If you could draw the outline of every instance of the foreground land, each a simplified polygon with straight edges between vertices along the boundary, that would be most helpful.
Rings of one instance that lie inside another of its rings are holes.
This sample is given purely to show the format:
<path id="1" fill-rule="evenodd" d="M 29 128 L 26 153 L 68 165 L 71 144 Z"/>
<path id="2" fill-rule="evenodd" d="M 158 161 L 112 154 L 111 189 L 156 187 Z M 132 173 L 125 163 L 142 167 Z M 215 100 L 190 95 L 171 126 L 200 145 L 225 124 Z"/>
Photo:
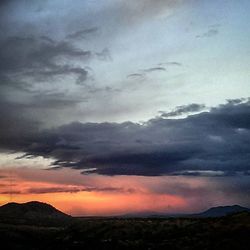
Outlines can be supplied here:
<path id="1" fill-rule="evenodd" d="M 128 249 L 149 249 L 153 250 L 160 249 L 167 249 L 184 250 L 195 249 L 204 250 L 208 249 L 219 250 L 227 249 L 250 250 L 250 212 L 242 212 L 218 218 L 111 218 L 69 218 L 65 219 L 60 222 L 42 220 L 37 222 L 35 225 L 29 221 L 0 221 L 0 237 L 2 249 L 60 249 L 64 250 L 69 249 L 115 249 L 119 250 Z"/>

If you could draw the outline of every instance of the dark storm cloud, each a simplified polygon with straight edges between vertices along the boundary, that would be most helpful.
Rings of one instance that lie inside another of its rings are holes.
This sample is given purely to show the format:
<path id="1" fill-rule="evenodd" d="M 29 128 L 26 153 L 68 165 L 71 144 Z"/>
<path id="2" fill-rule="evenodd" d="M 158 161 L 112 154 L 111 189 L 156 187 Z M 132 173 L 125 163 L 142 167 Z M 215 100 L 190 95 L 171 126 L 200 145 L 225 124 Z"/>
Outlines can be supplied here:
<path id="1" fill-rule="evenodd" d="M 95 85 L 88 89 L 86 82 L 93 77 L 93 72 L 89 66 L 81 66 L 87 64 L 90 59 L 97 56 L 89 50 L 84 50 L 79 48 L 67 41 L 61 41 L 55 40 L 47 36 L 7 36 L 0 38 L 0 44 L 1 48 L 0 53 L 0 114 L 2 120 L 0 126 L 2 130 L 0 134 L 5 138 L 4 130 L 11 131 L 16 129 L 26 134 L 26 131 L 33 131 L 34 126 L 38 129 L 37 124 L 45 123 L 50 120 L 49 118 L 53 116 L 53 120 L 61 116 L 57 111 L 64 112 L 66 109 L 75 108 L 78 104 L 86 102 L 87 98 L 85 94 L 80 92 L 89 92 L 95 88 Z M 105 56 L 104 51 L 100 56 Z M 15 126 L 18 122 L 19 126 Z M 75 88 L 75 91 L 70 90 Z"/>
<path id="2" fill-rule="evenodd" d="M 69 65 L 72 59 L 77 60 L 88 60 L 91 56 L 91 51 L 84 51 L 75 47 L 67 42 L 57 42 L 47 37 L 38 38 L 34 37 L 10 37 L 0 41 L 1 50 L 0 55 L 0 69 L 1 85 L 6 84 L 10 84 L 10 81 L 6 83 L 3 79 L 8 77 L 13 84 L 20 85 L 22 80 L 23 81 L 29 77 L 37 81 L 46 81 L 51 78 L 61 75 L 65 75 L 72 74 L 77 76 L 77 81 L 82 82 L 86 80 L 88 72 L 86 69 Z M 18 75 L 18 81 L 16 78 Z"/>
<path id="3" fill-rule="evenodd" d="M 83 84 L 87 78 L 88 74 L 88 72 L 86 69 L 78 67 L 72 67 L 68 65 L 62 65 L 64 66 L 59 65 L 55 66 L 53 68 L 47 71 L 40 70 L 42 71 L 37 70 L 29 72 L 28 71 L 26 76 L 30 76 L 36 79 L 36 81 L 44 81 L 49 80 L 52 78 L 54 78 L 60 76 L 67 76 L 71 75 L 76 76 L 76 83 L 79 84 Z"/>
<path id="4" fill-rule="evenodd" d="M 162 117 L 171 117 L 178 116 L 189 113 L 193 112 L 197 112 L 205 109 L 206 107 L 205 105 L 201 104 L 197 104 L 193 103 L 193 104 L 178 106 L 177 106 L 175 110 L 170 112 L 160 112 Z"/>
<path id="5" fill-rule="evenodd" d="M 231 100 L 226 104 L 213 108 L 209 111 L 179 119 L 173 119 L 160 117 L 150 120 L 144 124 L 138 124 L 130 122 L 120 123 L 81 123 L 77 122 L 44 131 L 28 131 L 24 134 L 17 133 L 14 129 L 8 133 L 5 129 L 5 140 L 1 140 L 1 148 L 25 152 L 27 156 L 36 156 L 53 157 L 58 160 L 53 165 L 57 167 L 69 167 L 86 171 L 95 172 L 106 175 L 182 175 L 188 175 L 231 176 L 239 172 L 246 173 L 250 170 L 249 160 L 250 148 L 249 144 L 250 136 L 250 100 L 242 99 L 241 101 Z M 17 129 L 20 124 L 16 124 Z"/>
<path id="6" fill-rule="evenodd" d="M 15 113 L 15 109 L 22 109 L 27 112 L 30 109 L 39 109 L 43 110 L 50 109 L 59 110 L 64 108 L 65 107 L 70 107 L 74 108 L 77 104 L 84 102 L 84 100 L 82 99 L 77 99 L 76 97 L 72 96 L 73 97 L 67 96 L 63 93 L 49 93 L 40 95 L 39 93 L 35 93 L 29 102 L 23 103 L 8 103 L 9 107 L 12 107 Z"/>

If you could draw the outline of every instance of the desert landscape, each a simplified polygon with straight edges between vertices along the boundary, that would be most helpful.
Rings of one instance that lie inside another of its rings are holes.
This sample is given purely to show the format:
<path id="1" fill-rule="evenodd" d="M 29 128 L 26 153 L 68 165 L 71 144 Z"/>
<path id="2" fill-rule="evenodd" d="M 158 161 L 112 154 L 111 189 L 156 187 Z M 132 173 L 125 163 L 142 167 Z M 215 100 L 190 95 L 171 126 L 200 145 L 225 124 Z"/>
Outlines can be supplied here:
<path id="1" fill-rule="evenodd" d="M 248 250 L 249 246 L 250 222 L 250 210 L 239 206 L 212 208 L 204 213 L 193 215 L 183 215 L 179 217 L 163 216 L 133 217 L 72 217 L 61 212 L 50 205 L 38 202 L 31 202 L 24 204 L 16 204 L 10 203 L 0 208 L 0 236 L 1 244 L 7 249 L 90 249 L 115 249 L 119 250 L 132 249 L 171 249 L 175 250 L 192 249 L 231 250 L 235 249 Z"/>

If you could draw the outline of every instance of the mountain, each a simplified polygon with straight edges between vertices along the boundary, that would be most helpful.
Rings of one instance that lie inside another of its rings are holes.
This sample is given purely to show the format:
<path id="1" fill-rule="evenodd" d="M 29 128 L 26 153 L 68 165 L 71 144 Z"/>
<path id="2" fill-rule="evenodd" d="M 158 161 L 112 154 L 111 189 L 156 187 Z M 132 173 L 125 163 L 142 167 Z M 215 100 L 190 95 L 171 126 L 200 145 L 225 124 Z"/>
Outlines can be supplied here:
<path id="1" fill-rule="evenodd" d="M 225 216 L 231 214 L 242 212 L 250 212 L 250 209 L 248 208 L 237 205 L 234 205 L 230 206 L 225 206 L 213 207 L 201 213 L 192 215 L 192 217 L 220 217 Z"/>
<path id="2" fill-rule="evenodd" d="M 71 218 L 72 217 L 58 210 L 54 207 L 48 204 L 36 201 L 30 201 L 32 202 L 22 203 L 14 203 L 14 202 L 6 204 L 0 207 L 0 222 L 12 222 L 12 221 L 18 224 L 21 223 L 27 224 L 32 223 L 44 224 L 53 222 L 54 223 L 61 222 L 67 220 Z"/>
<path id="3" fill-rule="evenodd" d="M 134 213 L 130 214 L 125 214 L 117 217 L 126 218 L 175 218 L 201 218 L 216 217 L 220 217 L 232 214 L 243 212 L 250 212 L 250 209 L 248 208 L 237 205 L 233 205 L 231 206 L 223 206 L 213 207 L 203 212 L 194 214 L 174 214 L 151 212 Z"/>

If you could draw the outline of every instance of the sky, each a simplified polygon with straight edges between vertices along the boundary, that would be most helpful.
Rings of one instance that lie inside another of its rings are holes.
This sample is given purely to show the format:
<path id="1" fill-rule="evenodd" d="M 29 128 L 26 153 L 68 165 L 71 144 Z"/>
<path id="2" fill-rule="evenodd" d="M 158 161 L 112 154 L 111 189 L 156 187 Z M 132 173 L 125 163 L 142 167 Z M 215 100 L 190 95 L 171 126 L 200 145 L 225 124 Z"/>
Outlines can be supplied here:
<path id="1" fill-rule="evenodd" d="M 11 201 L 22 202 L 37 200 L 49 203 L 64 211 L 73 215 L 115 215 L 137 213 L 169 213 L 198 212 L 213 206 L 237 204 L 250 207 L 250 45 L 250 2 L 246 0 L 163 0 L 51 0 L 5 0 L 0 2 L 0 199 L 0 205 Z"/>

